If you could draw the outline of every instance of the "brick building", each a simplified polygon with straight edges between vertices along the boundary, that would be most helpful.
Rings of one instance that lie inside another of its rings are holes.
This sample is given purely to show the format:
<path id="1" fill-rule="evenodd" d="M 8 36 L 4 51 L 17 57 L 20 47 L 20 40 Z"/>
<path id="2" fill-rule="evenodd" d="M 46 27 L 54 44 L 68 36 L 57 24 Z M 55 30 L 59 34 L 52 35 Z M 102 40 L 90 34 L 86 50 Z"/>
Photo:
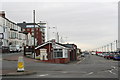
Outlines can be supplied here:
<path id="1" fill-rule="evenodd" d="M 41 61 L 53 63 L 69 63 L 70 61 L 70 51 L 69 53 L 70 49 L 71 48 L 69 48 L 64 45 L 60 43 L 55 42 L 52 40 L 47 42 L 46 42 L 42 44 L 35 48 L 36 56 L 36 58 L 41 60 Z"/>
<path id="2" fill-rule="evenodd" d="M 39 45 L 45 42 L 45 28 L 44 30 L 45 27 L 39 25 L 40 23 L 39 24 L 35 23 L 36 24 L 32 23 L 28 23 L 24 22 L 22 23 L 18 23 L 17 25 L 21 26 L 23 32 L 25 32 L 30 33 L 34 38 L 34 29 L 35 31 L 35 37 L 37 41 L 37 45 Z M 35 29 L 34 27 L 35 24 Z M 43 24 L 42 22 L 41 24 Z M 45 23 L 44 22 L 44 24 L 45 24 Z"/>
<path id="3" fill-rule="evenodd" d="M 77 59 L 77 45 L 73 44 L 63 44 L 66 46 L 69 48 L 70 48 L 70 61 L 76 61 Z"/>

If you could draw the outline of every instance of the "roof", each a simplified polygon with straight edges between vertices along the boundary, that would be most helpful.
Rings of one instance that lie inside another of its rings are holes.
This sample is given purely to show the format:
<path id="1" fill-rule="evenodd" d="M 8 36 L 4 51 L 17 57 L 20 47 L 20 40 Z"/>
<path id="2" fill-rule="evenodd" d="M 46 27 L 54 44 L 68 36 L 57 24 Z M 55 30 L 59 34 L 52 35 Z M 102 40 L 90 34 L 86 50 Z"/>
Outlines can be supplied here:
<path id="1" fill-rule="evenodd" d="M 63 44 L 66 46 L 70 48 L 74 48 L 72 47 L 77 45 L 74 44 Z"/>
<path id="2" fill-rule="evenodd" d="M 44 46 L 48 44 L 52 44 L 52 43 L 51 39 L 50 41 L 48 41 L 42 44 L 35 48 L 36 49 L 37 49 Z M 60 43 L 55 42 L 55 43 L 64 47 L 69 48 L 65 45 Z"/>
<path id="3" fill-rule="evenodd" d="M 17 23 L 17 25 L 23 28 L 28 28 L 27 25 L 38 25 L 40 27 L 38 24 L 34 23 L 28 23 L 24 22 L 22 23 Z"/>
<path id="4" fill-rule="evenodd" d="M 23 28 L 34 28 L 32 27 L 27 27 L 27 25 L 36 25 L 41 28 L 45 28 L 45 26 L 37 24 L 38 23 L 28 23 L 24 22 L 22 23 L 17 23 L 17 25 Z"/>

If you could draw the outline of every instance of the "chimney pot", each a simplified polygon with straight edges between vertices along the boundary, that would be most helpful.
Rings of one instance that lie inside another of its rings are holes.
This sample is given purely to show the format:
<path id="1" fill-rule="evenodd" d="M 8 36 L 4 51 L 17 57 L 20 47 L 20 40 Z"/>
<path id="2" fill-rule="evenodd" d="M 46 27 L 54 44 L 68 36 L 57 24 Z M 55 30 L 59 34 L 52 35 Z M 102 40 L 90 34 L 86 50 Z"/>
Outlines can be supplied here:
<path id="1" fill-rule="evenodd" d="M 0 16 L 5 18 L 5 11 L 0 11 Z"/>

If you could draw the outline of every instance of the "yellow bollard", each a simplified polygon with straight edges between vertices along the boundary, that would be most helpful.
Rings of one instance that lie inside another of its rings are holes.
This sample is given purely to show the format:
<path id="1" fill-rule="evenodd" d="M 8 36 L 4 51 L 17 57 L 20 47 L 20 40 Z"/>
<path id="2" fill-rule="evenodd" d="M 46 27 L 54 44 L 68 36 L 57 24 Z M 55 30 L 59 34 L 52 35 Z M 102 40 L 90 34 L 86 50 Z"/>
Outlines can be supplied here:
<path id="1" fill-rule="evenodd" d="M 21 55 L 18 59 L 17 73 L 18 72 L 24 72 L 24 61 L 22 56 Z"/>

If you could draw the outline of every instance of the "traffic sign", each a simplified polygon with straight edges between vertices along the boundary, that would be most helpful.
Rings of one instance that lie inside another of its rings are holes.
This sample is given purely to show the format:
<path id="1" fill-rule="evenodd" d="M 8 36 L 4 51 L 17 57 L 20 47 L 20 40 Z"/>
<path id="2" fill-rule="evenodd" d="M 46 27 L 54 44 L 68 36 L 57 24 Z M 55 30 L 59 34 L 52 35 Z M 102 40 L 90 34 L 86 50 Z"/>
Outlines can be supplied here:
<path id="1" fill-rule="evenodd" d="M 24 61 L 22 56 L 21 55 L 18 59 L 18 66 L 17 71 L 20 72 L 24 72 Z"/>

